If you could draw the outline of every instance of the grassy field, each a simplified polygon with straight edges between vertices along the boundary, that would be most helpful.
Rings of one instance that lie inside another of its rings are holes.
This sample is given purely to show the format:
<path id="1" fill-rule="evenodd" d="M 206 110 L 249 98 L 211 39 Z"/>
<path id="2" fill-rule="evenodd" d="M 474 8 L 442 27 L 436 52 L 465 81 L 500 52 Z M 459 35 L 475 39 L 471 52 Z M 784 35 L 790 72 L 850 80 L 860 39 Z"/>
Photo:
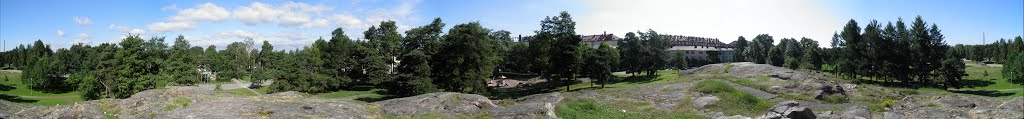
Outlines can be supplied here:
<path id="1" fill-rule="evenodd" d="M 55 93 L 46 93 L 29 89 L 27 85 L 23 84 L 21 78 L 20 79 L 21 73 L 1 72 L 0 73 L 4 76 L 0 78 L 0 99 L 1 99 L 22 104 L 33 105 L 47 105 L 70 104 L 76 102 L 83 101 L 79 96 L 78 92 L 70 92 L 54 94 Z"/>
<path id="2" fill-rule="evenodd" d="M 1013 97 L 1024 96 L 1024 85 L 1010 83 L 1007 78 L 1004 78 L 1001 71 L 1002 67 L 979 66 L 973 65 L 967 65 L 965 70 L 969 76 L 964 77 L 963 83 L 968 86 L 957 91 L 953 91 L 956 93 L 963 93 L 981 95 L 997 97 Z"/>

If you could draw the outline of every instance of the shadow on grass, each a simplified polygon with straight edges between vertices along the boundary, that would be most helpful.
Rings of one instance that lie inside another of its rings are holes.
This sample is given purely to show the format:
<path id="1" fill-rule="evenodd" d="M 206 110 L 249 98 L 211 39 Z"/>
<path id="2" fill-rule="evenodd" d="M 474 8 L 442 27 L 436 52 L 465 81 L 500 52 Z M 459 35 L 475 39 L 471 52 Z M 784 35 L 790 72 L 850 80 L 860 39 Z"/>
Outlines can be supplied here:
<path id="1" fill-rule="evenodd" d="M 950 92 L 966 94 L 980 95 L 983 96 L 996 97 L 1009 96 L 1015 94 L 1013 93 L 1001 92 L 997 91 L 987 90 L 960 90 L 962 91 L 951 90 Z"/>
<path id="2" fill-rule="evenodd" d="M 654 79 L 658 77 L 660 75 L 639 75 L 635 76 L 630 76 L 623 78 L 617 78 L 615 79 L 620 79 L 608 84 L 621 83 L 631 83 L 635 84 L 644 83 L 649 83 L 655 81 Z"/>
<path id="3" fill-rule="evenodd" d="M 0 99 L 13 102 L 20 103 L 32 103 L 40 101 L 38 100 L 24 99 L 17 96 L 10 95 L 4 94 L 0 94 Z"/>
<path id="4" fill-rule="evenodd" d="M 9 91 L 14 89 L 17 87 L 10 86 L 6 84 L 0 84 L 0 91 Z"/>
<path id="5" fill-rule="evenodd" d="M 353 100 L 355 100 L 367 102 L 374 102 L 386 100 L 396 98 L 400 98 L 400 97 L 389 95 L 381 95 L 383 96 L 375 97 L 360 97 Z"/>
<path id="6" fill-rule="evenodd" d="M 962 85 L 966 88 L 981 87 L 983 87 L 996 84 L 996 83 L 991 80 L 981 79 L 966 79 L 961 81 Z"/>

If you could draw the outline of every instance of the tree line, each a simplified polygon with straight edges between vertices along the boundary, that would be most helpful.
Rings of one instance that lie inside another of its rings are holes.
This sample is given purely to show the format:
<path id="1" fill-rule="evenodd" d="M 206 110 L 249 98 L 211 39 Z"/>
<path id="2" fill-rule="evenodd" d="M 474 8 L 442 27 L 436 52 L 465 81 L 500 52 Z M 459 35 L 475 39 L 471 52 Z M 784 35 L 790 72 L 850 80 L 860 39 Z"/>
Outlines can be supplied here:
<path id="1" fill-rule="evenodd" d="M 605 43 L 596 49 L 583 44 L 573 28 L 575 23 L 566 11 L 559 15 L 544 19 L 535 39 L 543 43 L 513 42 L 509 31 L 488 29 L 475 22 L 454 25 L 446 34 L 442 29 L 445 25 L 438 17 L 429 24 L 408 30 L 403 37 L 398 31 L 394 21 L 384 21 L 363 31 L 363 40 L 353 40 L 340 28 L 333 30 L 329 38 L 319 38 L 310 45 L 290 50 L 274 50 L 273 45 L 264 40 L 258 48 L 255 39 L 247 38 L 243 41 L 232 43 L 222 50 L 212 45 L 205 48 L 190 45 L 184 37 L 179 35 L 171 45 L 164 44 L 165 37 L 153 37 L 145 40 L 137 35 L 129 35 L 118 43 L 104 43 L 97 45 L 78 44 L 52 51 L 49 46 L 38 41 L 31 45 L 23 45 L 1 54 L 6 68 L 23 69 L 23 79 L 31 89 L 49 92 L 80 91 L 84 99 L 123 98 L 144 90 L 173 85 L 190 85 L 235 79 L 251 80 L 254 87 L 265 81 L 274 81 L 267 88 L 269 92 L 296 91 L 311 93 L 318 93 L 359 88 L 382 88 L 390 95 L 407 96 L 440 91 L 486 94 L 490 91 L 485 80 L 511 73 L 536 73 L 557 81 L 573 81 L 579 77 L 588 77 L 605 81 L 610 78 L 618 62 L 618 50 Z"/>

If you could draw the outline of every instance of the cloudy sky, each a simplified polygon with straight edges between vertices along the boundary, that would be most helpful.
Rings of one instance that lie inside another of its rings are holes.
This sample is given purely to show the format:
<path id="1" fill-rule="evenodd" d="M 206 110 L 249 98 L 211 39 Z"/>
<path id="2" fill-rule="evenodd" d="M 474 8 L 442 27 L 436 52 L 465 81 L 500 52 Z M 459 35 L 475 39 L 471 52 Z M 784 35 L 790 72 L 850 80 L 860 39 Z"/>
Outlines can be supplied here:
<path id="1" fill-rule="evenodd" d="M 222 48 L 227 44 L 249 37 L 259 41 L 268 40 L 279 49 L 290 49 L 307 45 L 319 37 L 328 37 L 332 29 L 342 27 L 350 37 L 360 39 L 362 31 L 384 20 L 393 20 L 397 22 L 401 31 L 427 24 L 434 18 L 441 17 L 449 28 L 456 24 L 478 21 L 487 28 L 510 31 L 515 35 L 532 35 L 534 30 L 539 29 L 539 21 L 545 17 L 557 15 L 561 11 L 567 11 L 573 15 L 579 35 L 609 33 L 620 35 L 634 31 L 652 29 L 667 34 L 718 38 L 725 42 L 735 41 L 738 36 L 752 37 L 758 34 L 771 34 L 775 39 L 808 37 L 827 45 L 833 32 L 838 31 L 848 20 L 853 19 L 865 25 L 869 20 L 876 19 L 883 23 L 903 18 L 909 21 L 919 14 L 928 22 L 938 24 L 949 44 L 980 44 L 983 31 L 990 41 L 1000 38 L 1008 38 L 1024 34 L 1024 0 L 994 0 L 976 1 L 954 0 L 864 0 L 848 1 L 826 0 L 598 0 L 442 0 L 435 1 L 417 0 L 386 0 L 232 1 L 181 1 L 159 0 L 154 1 L 104 0 L 91 1 L 71 0 L 44 1 L 32 0 L 2 0 L 0 4 L 0 39 L 6 43 L 4 51 L 20 44 L 28 44 L 38 39 L 59 48 L 75 43 L 99 44 L 118 41 L 128 34 L 139 34 L 144 37 L 167 36 L 169 44 L 176 35 L 182 35 L 194 45 L 203 46 L 215 45 Z"/>

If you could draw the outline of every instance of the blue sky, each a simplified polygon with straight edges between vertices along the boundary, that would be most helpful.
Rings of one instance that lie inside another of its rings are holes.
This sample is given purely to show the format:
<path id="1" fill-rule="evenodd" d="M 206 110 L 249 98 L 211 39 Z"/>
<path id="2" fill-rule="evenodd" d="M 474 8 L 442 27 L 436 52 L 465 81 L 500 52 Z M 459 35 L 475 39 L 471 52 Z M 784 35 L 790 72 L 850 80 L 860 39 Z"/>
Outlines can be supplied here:
<path id="1" fill-rule="evenodd" d="M 0 38 L 6 42 L 4 50 L 40 39 L 54 47 L 66 47 L 73 43 L 95 44 L 118 41 L 128 33 L 139 34 L 144 37 L 163 36 L 170 38 L 183 34 L 193 45 L 204 46 L 215 45 L 219 47 L 249 37 L 259 41 L 268 40 L 279 49 L 294 49 L 309 44 L 318 37 L 327 37 L 332 29 L 340 27 L 345 29 L 349 36 L 358 39 L 366 28 L 383 20 L 395 20 L 402 31 L 429 23 L 434 18 L 441 17 L 449 28 L 457 24 L 476 21 L 491 29 L 511 31 L 515 35 L 531 35 L 539 26 L 539 21 L 546 16 L 552 16 L 561 11 L 569 11 L 577 22 L 577 33 L 582 34 L 594 34 L 609 33 L 620 35 L 633 31 L 651 29 L 668 34 L 718 38 L 725 42 L 733 41 L 739 36 L 751 37 L 765 33 L 773 35 L 776 39 L 806 37 L 818 40 L 823 45 L 827 45 L 832 33 L 840 29 L 847 20 L 854 19 L 864 24 L 873 18 L 885 23 L 900 17 L 909 20 L 920 14 L 930 23 L 937 23 L 950 44 L 981 44 L 981 33 L 986 32 L 989 42 L 1002 38 L 1009 38 L 1024 34 L 1024 0 L 996 0 L 974 1 L 952 0 L 861 0 L 853 1 L 783 0 L 775 1 L 753 0 L 724 0 L 708 1 L 674 0 L 638 0 L 634 1 L 606 0 L 442 0 L 435 1 L 407 0 L 369 0 L 227 1 L 176 1 L 164 0 L 142 1 L 114 0 L 81 1 L 75 0 L 40 1 L 34 0 L 2 0 L 0 4 Z"/>

